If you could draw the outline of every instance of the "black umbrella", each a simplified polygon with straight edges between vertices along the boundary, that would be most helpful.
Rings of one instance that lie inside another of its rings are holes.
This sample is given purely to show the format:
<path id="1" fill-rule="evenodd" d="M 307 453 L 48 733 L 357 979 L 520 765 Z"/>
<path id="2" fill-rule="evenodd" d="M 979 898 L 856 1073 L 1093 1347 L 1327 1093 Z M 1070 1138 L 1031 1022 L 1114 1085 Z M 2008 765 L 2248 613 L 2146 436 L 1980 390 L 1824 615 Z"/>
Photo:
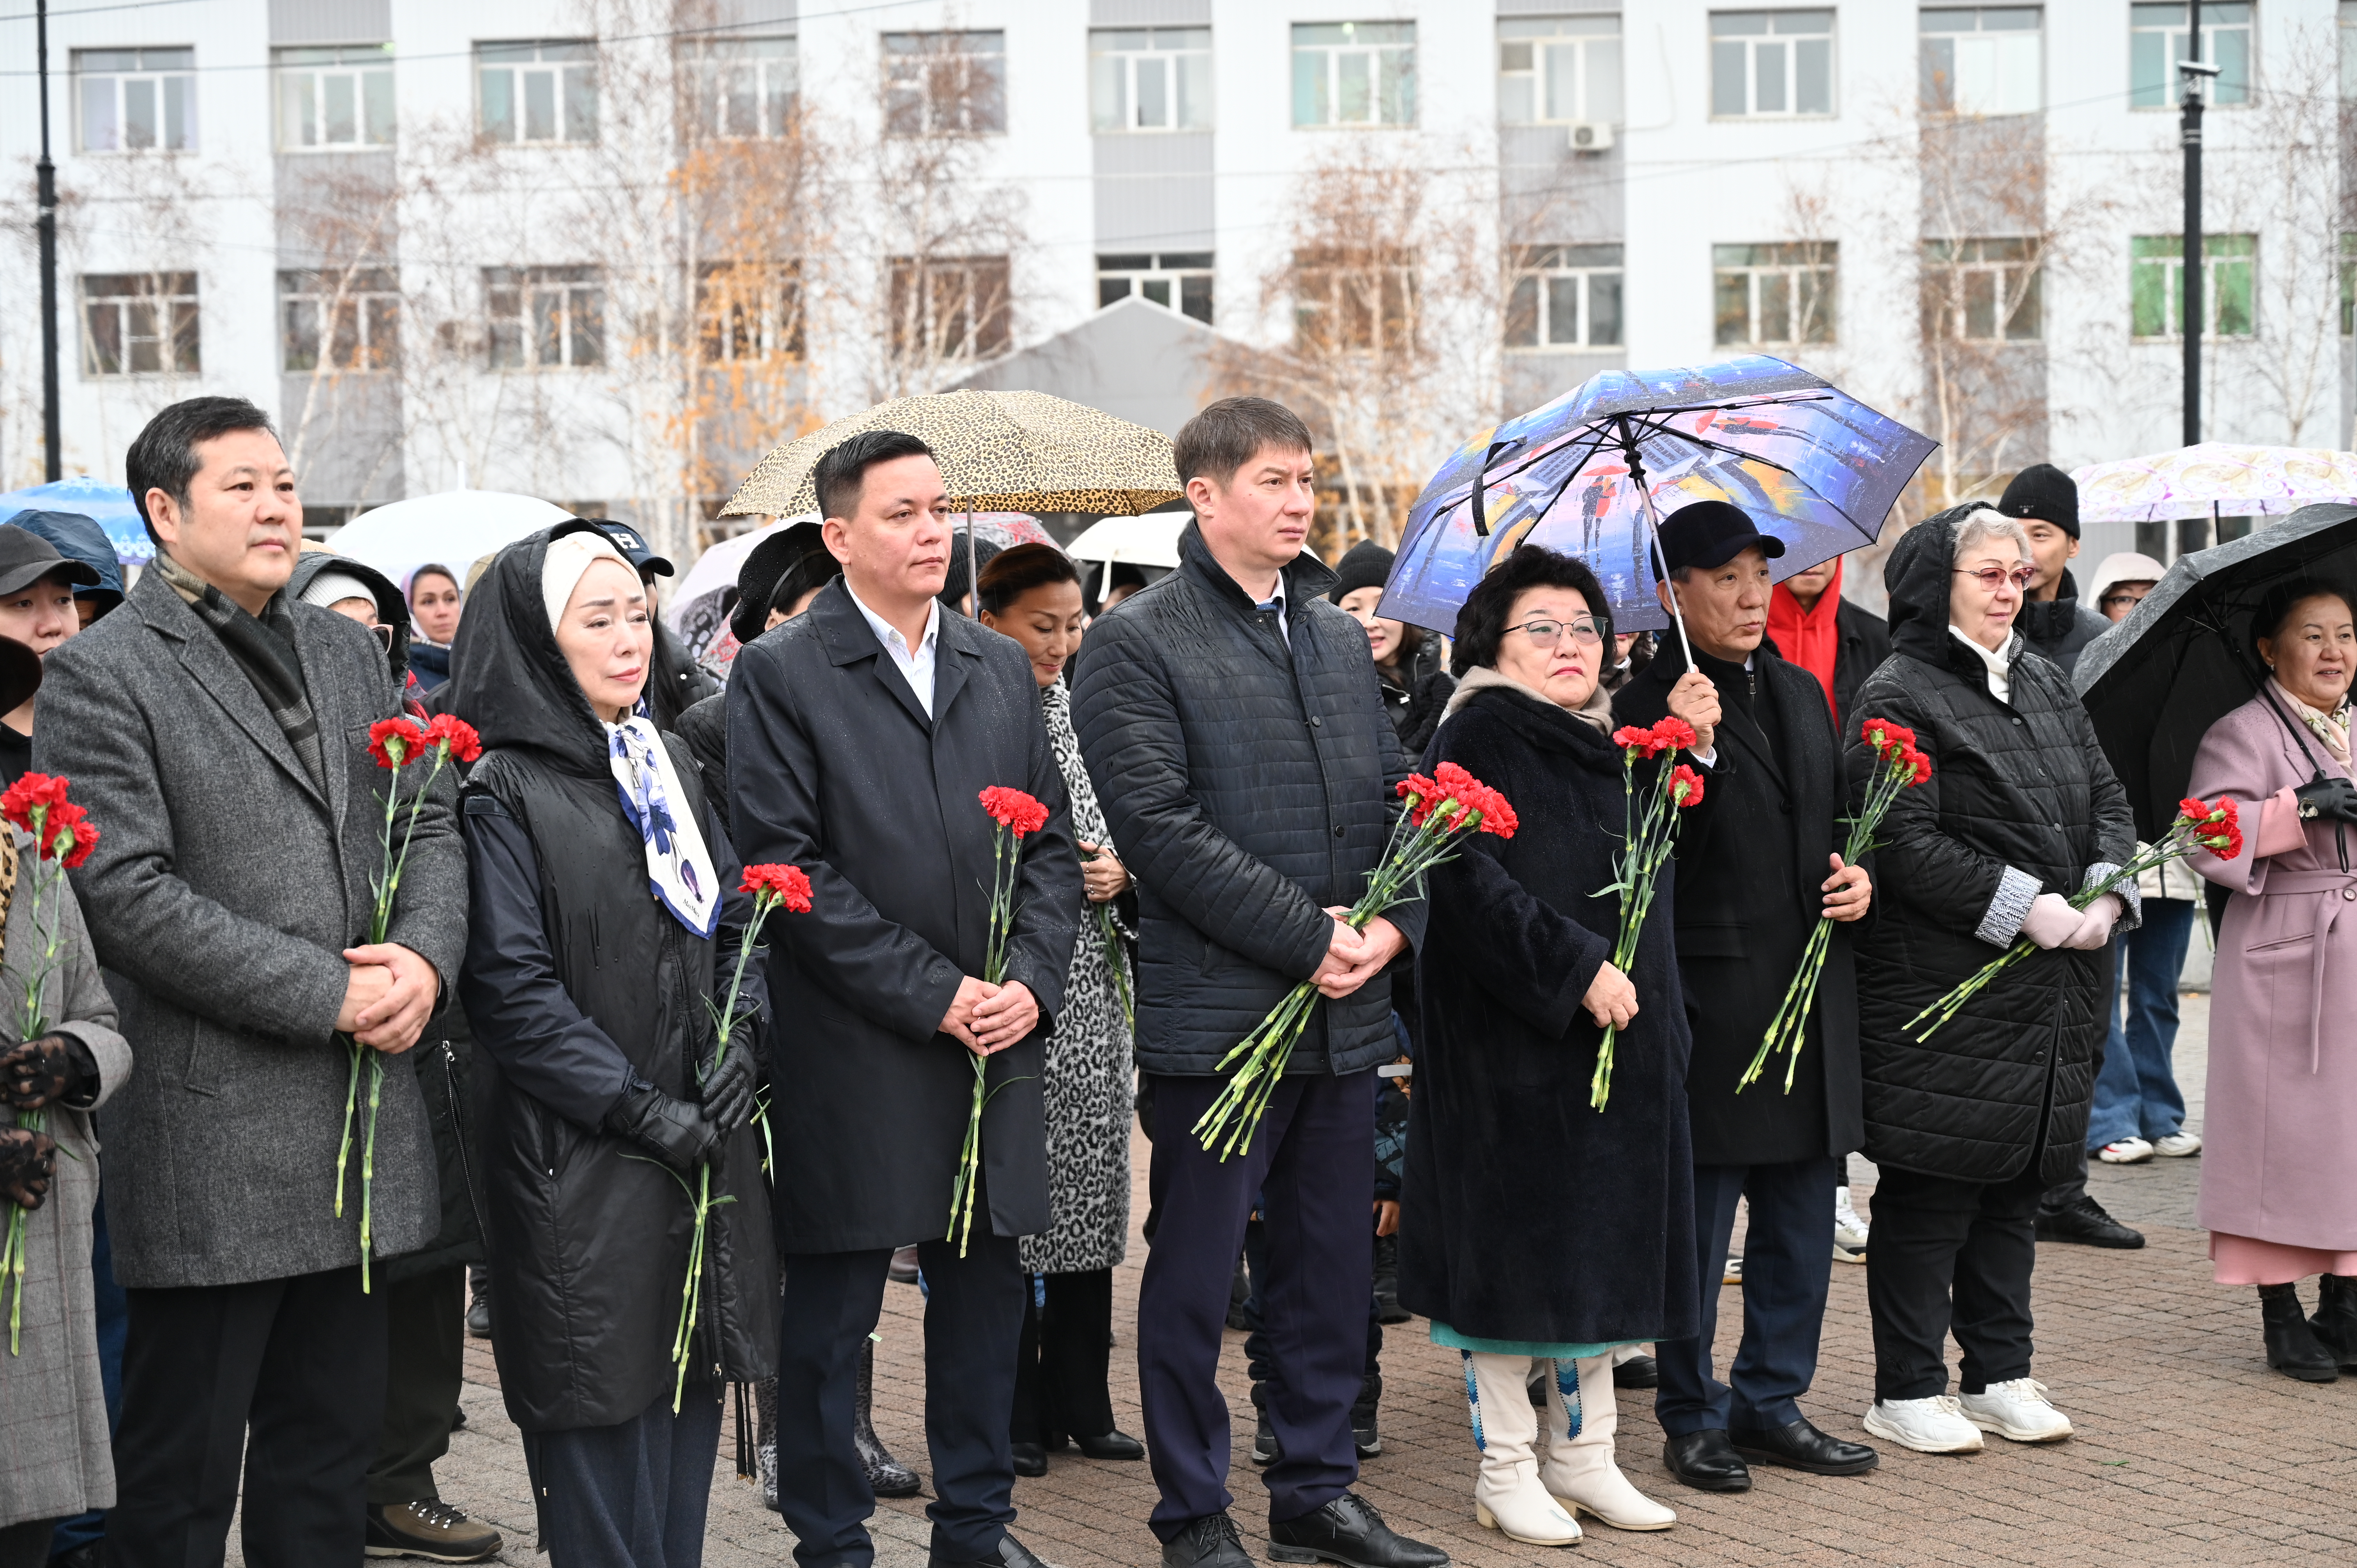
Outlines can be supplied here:
<path id="1" fill-rule="evenodd" d="M 2073 675 L 2109 761 L 2129 795 L 2140 840 L 2156 842 L 2175 818 L 2200 745 L 2212 725 L 2256 693 L 2266 675 L 2250 631 L 2253 612 L 2270 587 L 2302 575 L 2343 587 L 2357 586 L 2357 507 L 2330 502 L 2308 506 L 2240 540 L 2179 558 L 2128 618 L 2083 649 Z"/>

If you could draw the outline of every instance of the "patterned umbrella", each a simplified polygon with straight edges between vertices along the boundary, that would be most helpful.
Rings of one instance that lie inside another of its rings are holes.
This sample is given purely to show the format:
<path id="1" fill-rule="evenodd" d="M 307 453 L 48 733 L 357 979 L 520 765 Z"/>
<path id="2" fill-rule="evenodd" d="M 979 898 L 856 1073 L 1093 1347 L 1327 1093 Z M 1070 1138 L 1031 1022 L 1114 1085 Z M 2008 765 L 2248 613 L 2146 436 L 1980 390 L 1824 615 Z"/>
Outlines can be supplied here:
<path id="1" fill-rule="evenodd" d="M 1496 559 L 1527 541 L 1580 557 L 1598 575 L 1618 631 L 1665 628 L 1671 621 L 1655 596 L 1657 520 L 1688 502 L 1718 498 L 1741 507 L 1787 547 L 1774 565 L 1779 579 L 1876 540 L 1887 512 L 1936 443 L 1862 404 L 1813 374 L 1770 357 L 1751 356 L 1704 367 L 1601 373 L 1552 403 L 1476 435 L 1446 462 L 1414 506 L 1379 613 L 1448 633 L 1465 597 Z"/>
<path id="2" fill-rule="evenodd" d="M 151 559 L 155 550 L 127 488 L 78 476 L 0 495 L 0 524 L 21 511 L 49 510 L 81 514 L 97 522 L 113 545 L 119 563 L 139 564 Z"/>
<path id="3" fill-rule="evenodd" d="M 899 431 L 918 436 L 933 448 L 954 502 L 971 511 L 1077 512 L 1115 516 L 1140 513 L 1176 499 L 1182 492 L 1174 467 L 1171 439 L 1159 432 L 1045 392 L 966 390 L 885 402 L 780 446 L 762 458 L 726 505 L 721 515 L 791 515 L 818 510 L 813 477 L 819 457 L 851 435 L 872 429 Z"/>
<path id="4" fill-rule="evenodd" d="M 2215 515 L 2282 515 L 2318 503 L 2357 503 L 2357 453 L 2206 442 L 2163 454 L 2087 466 L 2074 471 L 2082 521 L 2158 521 Z"/>

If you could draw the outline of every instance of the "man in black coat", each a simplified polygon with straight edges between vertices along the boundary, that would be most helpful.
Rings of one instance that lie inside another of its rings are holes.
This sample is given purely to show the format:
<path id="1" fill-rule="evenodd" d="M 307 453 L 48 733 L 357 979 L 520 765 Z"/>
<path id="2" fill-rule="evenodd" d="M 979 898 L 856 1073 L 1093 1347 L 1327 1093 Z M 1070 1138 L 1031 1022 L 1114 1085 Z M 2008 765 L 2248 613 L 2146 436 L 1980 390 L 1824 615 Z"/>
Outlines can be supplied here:
<path id="1" fill-rule="evenodd" d="M 2030 540 L 2036 574 L 2019 616 L 2018 629 L 2033 649 L 2071 674 L 2081 651 L 2112 624 L 2098 610 L 2083 602 L 2067 562 L 2079 556 L 2082 532 L 2075 480 L 2054 465 L 2040 463 L 2019 471 L 2008 484 L 1995 510 L 2022 521 Z"/>
<path id="2" fill-rule="evenodd" d="M 1675 934 L 1694 1044 L 1685 1083 L 1693 1145 L 1701 1333 L 1657 1346 L 1665 1466 L 1684 1483 L 1708 1491 L 1743 1491 L 1751 1485 L 1745 1456 L 1824 1475 L 1855 1475 L 1877 1465 L 1874 1450 L 1824 1434 L 1798 1409 L 1813 1378 L 1829 1282 L 1839 1162 L 1862 1143 L 1856 993 L 1847 925 L 1866 915 L 1872 891 L 1865 870 L 1839 858 L 1848 794 L 1824 692 L 1813 675 L 1781 658 L 1767 633 L 1770 565 L 1784 547 L 1731 503 L 1704 500 L 1681 509 L 1662 525 L 1662 552 L 1695 663 L 1717 689 L 1721 712 L 1708 761 L 1713 811 L 1678 843 Z M 1790 1092 L 1780 1056 L 1748 1090 L 1737 1085 L 1764 1038 L 1821 915 L 1837 923 Z M 1727 1385 L 1713 1377 L 1712 1345 L 1719 1285 L 1738 1197 L 1749 1200 L 1743 1293 L 1745 1327 Z M 1675 632 L 1663 634 L 1653 661 L 1614 698 L 1615 720 L 1649 725 L 1672 711 L 1671 695 L 1688 662 Z"/>
<path id="3" fill-rule="evenodd" d="M 1374 1067 L 1397 1053 L 1383 969 L 1422 935 L 1422 901 L 1395 907 L 1358 932 L 1341 919 L 1384 849 L 1406 764 L 1378 694 L 1365 631 L 1323 597 L 1335 575 L 1301 548 L 1313 509 L 1314 472 L 1307 428 L 1279 404 L 1245 397 L 1213 403 L 1180 430 L 1174 456 L 1198 521 L 1180 538 L 1181 566 L 1094 623 L 1073 702 L 1076 729 L 1114 843 L 1140 888 L 1137 1058 L 1155 1096 L 1151 1187 L 1158 1220 L 1142 1285 L 1137 1334 L 1145 1423 L 1160 1498 L 1150 1521 L 1170 1568 L 1244 1568 L 1250 1562 L 1227 1515 L 1228 1407 L 1216 1381 L 1231 1276 L 1256 1202 L 1272 1235 L 1264 1311 L 1275 1357 L 1267 1402 L 1281 1455 L 1266 1472 L 1273 1557 L 1383 1568 L 1429 1568 L 1447 1554 L 1396 1536 L 1349 1489 L 1358 1472 L 1350 1411 L 1361 1386 L 1372 1285 Z M 1220 1160 L 1190 1131 L 1226 1083 L 1221 1061 L 1296 984 L 1308 980 L 1323 993 L 1248 1150 Z"/>
<path id="4" fill-rule="evenodd" d="M 1010 1423 L 1024 1289 L 1016 1238 L 1047 1230 L 1049 1219 L 1040 1079 L 1043 1038 L 1060 1004 L 1082 897 L 1064 786 L 1047 736 L 1033 673 L 1019 646 L 936 604 L 947 564 L 949 500 L 931 452 L 914 436 L 883 431 L 856 435 L 821 458 L 816 478 L 826 547 L 845 570 L 801 615 L 740 652 L 727 693 L 732 820 L 746 864 L 792 863 L 811 876 L 814 911 L 771 919 L 771 989 L 784 1028 L 772 1059 L 776 1220 L 787 1273 L 779 1382 L 778 1496 L 803 1568 L 869 1563 L 873 1495 L 853 1436 L 860 1351 L 877 1319 L 893 1249 L 915 1236 L 927 1284 L 927 1434 L 934 1467 L 932 1568 L 1037 1563 L 1012 1535 Z M 1002 983 L 984 981 L 996 826 L 977 798 L 989 786 L 1019 788 L 1049 808 L 1046 826 L 1024 840 Z M 963 1245 L 944 1236 L 973 1094 L 974 1057 L 992 1058 L 972 1231 Z"/>

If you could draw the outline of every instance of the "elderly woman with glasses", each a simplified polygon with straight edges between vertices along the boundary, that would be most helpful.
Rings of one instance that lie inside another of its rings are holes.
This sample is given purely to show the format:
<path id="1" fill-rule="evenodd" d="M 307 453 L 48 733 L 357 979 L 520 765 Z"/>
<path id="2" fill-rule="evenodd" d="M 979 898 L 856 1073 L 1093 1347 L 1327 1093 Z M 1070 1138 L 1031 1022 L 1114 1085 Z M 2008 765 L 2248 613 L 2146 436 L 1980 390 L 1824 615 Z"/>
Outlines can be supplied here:
<path id="1" fill-rule="evenodd" d="M 1525 545 L 1491 570 L 1468 598 L 1457 622 L 1452 664 L 1460 680 L 1426 761 L 1457 763 L 1509 799 L 1521 821 L 1512 838 L 1476 834 L 1430 876 L 1431 922 L 1417 979 L 1423 1025 L 1402 1197 L 1400 1302 L 1430 1321 L 1433 1340 L 1462 1353 L 1480 1465 L 1474 1497 L 1478 1521 L 1523 1543 L 1559 1547 L 1578 1539 L 1581 1510 L 1620 1530 L 1663 1530 L 1676 1516 L 1639 1493 L 1615 1464 L 1614 1349 L 1696 1333 L 1698 1299 L 1685 1079 L 1690 1041 L 1673 938 L 1674 889 L 1663 877 L 1628 972 L 1609 961 L 1620 919 L 1612 857 L 1624 827 L 1623 762 L 1599 674 L 1612 635 L 1607 597 L 1588 567 L 1566 555 Z M 1708 750 L 1719 706 L 1707 677 L 1691 673 L 1669 697 Z M 1620 1026 L 1610 1097 L 1602 1112 L 1589 1108 L 1589 1084 L 1605 1026 Z M 1535 1372 L 1544 1384 L 1546 1439 L 1526 1388 Z"/>
<path id="2" fill-rule="evenodd" d="M 1878 1165 L 1867 1287 L 1877 1353 L 1876 1402 L 1864 1419 L 1867 1432 L 1922 1452 L 1975 1452 L 1988 1431 L 2020 1443 L 2065 1439 L 2072 1429 L 2032 1377 L 2030 1288 L 2040 1194 L 2080 1167 L 2111 970 L 2107 944 L 2139 915 L 2133 883 L 2076 908 L 2070 897 L 2107 881 L 2135 850 L 2130 808 L 2068 678 L 2014 629 L 2034 568 L 2021 523 L 1986 509 L 1957 508 L 1926 521 L 1900 539 L 1885 565 L 1894 653 L 1858 692 L 1849 757 L 1854 779 L 1876 762 L 1854 734 L 1860 719 L 1908 726 L 1932 767 L 1929 779 L 1901 792 L 1878 837 L 1878 915 L 1859 939 L 1857 957 L 1867 1155 Z M 1929 1004 L 2024 938 L 2035 947 L 1935 1031 L 1913 1021 Z M 1958 1396 L 1948 1394 L 1943 1344 L 1952 1331 L 1963 1353 Z"/>

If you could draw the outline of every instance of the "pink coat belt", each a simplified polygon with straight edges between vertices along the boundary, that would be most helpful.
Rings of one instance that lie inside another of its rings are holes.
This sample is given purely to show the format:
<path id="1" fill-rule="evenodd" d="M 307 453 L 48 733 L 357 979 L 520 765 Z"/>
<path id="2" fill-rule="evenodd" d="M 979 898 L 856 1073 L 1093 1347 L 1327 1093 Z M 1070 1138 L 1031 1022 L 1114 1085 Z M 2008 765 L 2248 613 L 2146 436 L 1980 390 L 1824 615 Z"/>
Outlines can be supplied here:
<path id="1" fill-rule="evenodd" d="M 2315 897 L 2310 985 L 2310 1018 L 2311 1075 L 2319 1071 L 2322 1005 L 2328 939 L 2343 912 L 2357 911 L 2357 873 L 2324 870 L 2287 871 L 2269 869 L 2261 897 L 2309 895 Z"/>

